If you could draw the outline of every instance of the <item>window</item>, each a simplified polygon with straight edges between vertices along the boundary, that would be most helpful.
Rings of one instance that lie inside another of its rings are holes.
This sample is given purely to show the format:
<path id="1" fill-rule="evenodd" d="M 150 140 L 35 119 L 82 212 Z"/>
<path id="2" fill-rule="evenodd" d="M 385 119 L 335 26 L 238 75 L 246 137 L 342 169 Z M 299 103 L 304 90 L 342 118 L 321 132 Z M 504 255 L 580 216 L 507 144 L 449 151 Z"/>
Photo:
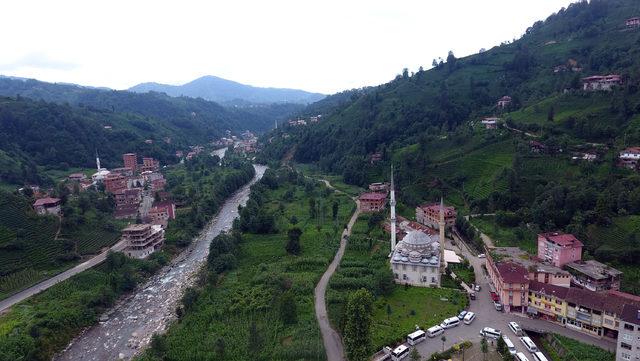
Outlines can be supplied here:
<path id="1" fill-rule="evenodd" d="M 625 335 L 624 333 L 622 339 L 626 341 L 633 341 L 633 338 L 631 334 L 629 334 L 625 333 Z"/>
<path id="2" fill-rule="evenodd" d="M 413 271 L 417 271 L 417 265 L 413 265 L 412 267 Z"/>
<path id="3" fill-rule="evenodd" d="M 404 263 L 402 266 L 403 271 L 404 270 L 406 270 L 406 266 Z"/>
<path id="4" fill-rule="evenodd" d="M 632 346 L 623 342 L 620 345 L 621 348 L 628 350 L 632 350 Z"/>
<path id="5" fill-rule="evenodd" d="M 436 278 L 434 277 L 432 277 L 432 283 L 436 283 Z"/>
<path id="6" fill-rule="evenodd" d="M 394 273 L 394 278 L 397 279 L 398 279 L 398 274 L 396 273 Z"/>
<path id="7" fill-rule="evenodd" d="M 422 276 L 422 282 L 427 282 L 427 276 Z"/>
<path id="8" fill-rule="evenodd" d="M 403 280 L 407 280 L 408 278 L 406 274 L 403 274 Z"/>
<path id="9" fill-rule="evenodd" d="M 634 331 L 632 330 L 634 330 L 634 326 L 631 324 L 625 323 L 624 328 L 626 330 Z"/>

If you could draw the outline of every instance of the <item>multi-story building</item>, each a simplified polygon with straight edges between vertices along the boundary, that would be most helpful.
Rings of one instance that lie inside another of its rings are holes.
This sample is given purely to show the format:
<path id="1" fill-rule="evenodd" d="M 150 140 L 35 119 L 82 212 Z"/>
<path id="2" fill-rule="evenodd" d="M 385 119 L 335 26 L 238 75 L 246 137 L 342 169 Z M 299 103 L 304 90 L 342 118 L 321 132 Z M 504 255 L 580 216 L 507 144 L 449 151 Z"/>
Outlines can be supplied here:
<path id="1" fill-rule="evenodd" d="M 143 163 L 140 169 L 142 172 L 147 171 L 151 171 L 153 172 L 159 170 L 160 166 L 160 165 L 159 161 L 155 160 L 154 158 L 148 157 L 143 157 Z"/>
<path id="2" fill-rule="evenodd" d="M 440 206 L 442 206 L 438 203 L 432 203 L 430 204 L 426 204 L 416 207 L 416 218 L 417 222 L 439 230 Z M 447 228 L 454 226 L 456 221 L 457 213 L 454 207 L 448 206 L 444 206 L 444 212 L 445 224 Z"/>
<path id="3" fill-rule="evenodd" d="M 147 257 L 154 252 L 162 247 L 164 240 L 164 231 L 161 226 L 157 225 L 143 224 L 135 224 L 129 226 L 122 231 L 122 239 L 127 242 L 123 253 L 130 257 L 142 259 Z"/>
<path id="4" fill-rule="evenodd" d="M 582 252 L 583 244 L 576 237 L 571 234 L 567 234 L 560 232 L 542 233 L 538 235 L 538 255 L 537 253 L 538 258 L 544 262 L 547 262 L 557 267 L 561 267 L 566 264 L 571 262 L 580 261 Z"/>
<path id="5" fill-rule="evenodd" d="M 134 205 L 137 207 L 140 203 L 142 199 L 142 193 L 140 189 L 122 189 L 115 192 L 114 195 L 116 207 L 122 207 L 128 205 Z"/>
<path id="6" fill-rule="evenodd" d="M 620 152 L 619 157 L 619 162 L 620 166 L 631 169 L 637 169 L 637 165 L 640 160 L 640 147 L 629 147 Z"/>
<path id="7" fill-rule="evenodd" d="M 622 84 L 622 76 L 615 74 L 609 75 L 600 75 L 588 77 L 582 79 L 583 83 L 583 90 L 588 91 L 608 91 L 612 90 L 616 86 Z"/>
<path id="8" fill-rule="evenodd" d="M 124 167 L 129 169 L 133 171 L 136 171 L 137 167 L 137 155 L 134 153 L 127 153 L 122 155 L 124 156 L 123 157 Z"/>
<path id="9" fill-rule="evenodd" d="M 103 181 L 106 191 L 115 194 L 117 191 L 122 190 L 127 188 L 127 179 L 126 177 L 116 173 L 107 174 Z"/>
<path id="10" fill-rule="evenodd" d="M 507 107 L 511 104 L 512 100 L 513 99 L 509 96 L 504 96 L 498 100 L 497 105 L 498 108 L 503 109 Z"/>
<path id="11" fill-rule="evenodd" d="M 494 117 L 487 117 L 489 118 L 484 118 L 481 122 L 485 127 L 487 129 L 497 129 L 500 118 Z"/>
<path id="12" fill-rule="evenodd" d="M 571 283 L 576 286 L 593 291 L 620 290 L 620 282 L 623 272 L 620 271 L 607 265 L 594 260 L 588 260 L 586 261 L 566 263 L 565 267 L 571 275 Z"/>
<path id="13" fill-rule="evenodd" d="M 527 313 L 534 315 L 547 320 L 563 323 L 566 322 L 567 305 L 566 298 L 569 288 L 534 281 L 529 282 L 528 304 Z"/>
<path id="14" fill-rule="evenodd" d="M 640 17 L 632 17 L 634 18 L 630 18 L 625 21 L 625 25 L 629 28 L 640 27 Z"/>
<path id="15" fill-rule="evenodd" d="M 384 193 L 373 193 L 364 193 L 359 196 L 360 209 L 364 212 L 377 212 L 381 211 L 385 208 L 387 195 Z"/>
<path id="16" fill-rule="evenodd" d="M 487 257 L 487 271 L 498 296 L 504 308 L 505 312 L 525 312 L 528 302 L 528 295 L 529 281 L 527 269 L 517 263 L 509 261 L 504 262 L 500 261 L 494 262 L 492 257 Z"/>
<path id="17" fill-rule="evenodd" d="M 616 357 L 616 361 L 631 361 L 640 360 L 640 306 L 629 304 L 624 306 L 620 319 L 617 344 Z"/>

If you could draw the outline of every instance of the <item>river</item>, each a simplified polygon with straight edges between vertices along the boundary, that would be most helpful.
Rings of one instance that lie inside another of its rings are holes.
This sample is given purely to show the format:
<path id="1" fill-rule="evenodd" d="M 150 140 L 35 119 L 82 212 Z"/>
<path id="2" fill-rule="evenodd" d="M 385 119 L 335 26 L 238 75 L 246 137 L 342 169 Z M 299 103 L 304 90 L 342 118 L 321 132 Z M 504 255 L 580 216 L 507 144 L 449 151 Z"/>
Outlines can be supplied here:
<path id="1" fill-rule="evenodd" d="M 121 300 L 108 312 L 109 319 L 86 330 L 69 344 L 66 349 L 56 356 L 53 360 L 129 360 L 139 353 L 147 346 L 152 335 L 157 332 L 163 332 L 176 317 L 175 311 L 186 287 L 192 285 L 200 268 L 206 260 L 211 240 L 222 232 L 231 229 L 233 221 L 238 215 L 238 206 L 246 204 L 250 193 L 250 186 L 259 180 L 266 170 L 266 166 L 254 165 L 256 174 L 252 181 L 226 200 L 216 217 L 209 223 L 194 242 L 170 263 L 139 287 L 137 291 Z"/>

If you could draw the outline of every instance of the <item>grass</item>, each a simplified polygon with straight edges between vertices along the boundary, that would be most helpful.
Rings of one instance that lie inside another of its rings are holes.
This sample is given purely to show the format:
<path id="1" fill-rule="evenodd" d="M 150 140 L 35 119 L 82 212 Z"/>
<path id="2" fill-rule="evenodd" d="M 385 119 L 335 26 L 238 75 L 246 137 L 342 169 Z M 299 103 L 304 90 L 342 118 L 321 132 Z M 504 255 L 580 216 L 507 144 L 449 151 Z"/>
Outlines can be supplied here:
<path id="1" fill-rule="evenodd" d="M 546 354 L 547 353 L 554 361 L 574 361 L 578 360 L 583 361 L 611 361 L 615 360 L 615 354 L 596 346 L 580 342 L 576 340 L 556 334 L 551 334 L 550 337 L 552 341 L 550 343 L 546 338 L 542 340 L 542 345 Z"/>
<path id="2" fill-rule="evenodd" d="M 235 268 L 220 276 L 216 284 L 209 284 L 201 290 L 193 308 L 185 314 L 181 320 L 169 329 L 166 337 L 167 351 L 165 355 L 167 359 L 177 359 L 244 360 L 248 359 L 263 360 L 325 360 L 325 354 L 319 328 L 315 318 L 313 289 L 338 249 L 341 229 L 348 220 L 354 208 L 354 203 L 348 196 L 330 191 L 321 183 L 311 180 L 305 181 L 313 187 L 281 181 L 276 189 L 268 189 L 262 196 L 261 213 L 272 214 L 275 218 L 277 232 L 268 234 L 243 232 Z M 295 297 L 297 320 L 294 324 L 284 324 L 280 317 L 279 300 L 283 292 L 291 292 Z M 302 250 L 301 254 L 296 256 L 288 254 L 285 249 L 288 230 L 295 225 L 289 223 L 294 215 L 297 220 L 295 226 L 303 231 L 300 241 Z M 317 217 L 311 217 L 309 203 L 311 196 L 320 204 L 320 211 Z M 214 350 L 213 346 L 219 339 L 223 341 L 227 350 L 234 350 L 222 354 Z M 339 203 L 337 221 L 332 220 L 331 207 L 334 200 Z M 260 339 L 258 346 L 250 342 L 252 328 Z M 142 360 L 153 360 L 150 352 L 141 357 Z"/>
<path id="3" fill-rule="evenodd" d="M 455 315 L 468 304 L 465 296 L 456 289 L 408 287 L 393 284 L 391 293 L 378 295 L 375 300 L 372 330 L 372 344 L 375 350 L 395 343 L 405 337 L 415 326 L 430 327 L 448 317 Z M 327 296 L 329 317 L 337 330 L 341 330 L 343 308 L 348 294 L 362 287 L 375 291 L 376 287 L 374 273 L 390 270 L 387 255 L 389 251 L 388 235 L 379 227 L 369 228 L 368 222 L 370 215 L 362 214 L 355 224 L 341 264 L 331 281 Z M 457 287 L 456 283 L 452 281 L 452 287 Z"/>
<path id="4" fill-rule="evenodd" d="M 457 277 L 468 285 L 475 284 L 475 274 L 473 268 L 461 263 L 462 264 L 451 264 L 448 266 L 451 270 Z"/>
<path id="5" fill-rule="evenodd" d="M 311 164 L 304 164 L 296 163 L 295 168 L 299 170 L 309 177 L 317 179 L 324 179 L 330 182 L 332 186 L 341 191 L 342 191 L 351 196 L 356 196 L 365 191 L 365 189 L 357 186 L 344 183 L 342 176 L 333 174 L 327 174 L 321 173 L 319 169 L 315 165 Z"/>
<path id="6" fill-rule="evenodd" d="M 495 216 L 480 216 L 478 217 L 471 217 L 470 222 L 482 232 L 491 238 L 496 246 L 501 247 L 518 247 L 532 254 L 537 254 L 537 240 L 536 236 L 532 231 L 518 227 L 510 228 L 499 226 L 495 221 Z M 519 237 L 517 231 L 519 228 L 522 233 Z"/>

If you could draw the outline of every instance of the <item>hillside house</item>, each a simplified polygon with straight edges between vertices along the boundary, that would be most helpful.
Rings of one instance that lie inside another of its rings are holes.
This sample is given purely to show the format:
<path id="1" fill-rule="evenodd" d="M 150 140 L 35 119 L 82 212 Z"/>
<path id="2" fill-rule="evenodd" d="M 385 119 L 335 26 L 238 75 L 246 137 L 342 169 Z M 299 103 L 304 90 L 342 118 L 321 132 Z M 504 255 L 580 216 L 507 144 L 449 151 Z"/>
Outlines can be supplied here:
<path id="1" fill-rule="evenodd" d="M 487 117 L 489 118 L 484 118 L 481 122 L 485 127 L 485 129 L 497 129 L 500 118 L 494 117 Z"/>
<path id="2" fill-rule="evenodd" d="M 640 17 L 632 17 L 634 18 L 630 18 L 625 21 L 625 24 L 627 28 L 633 28 L 640 27 Z"/>
<path id="3" fill-rule="evenodd" d="M 373 192 L 378 192 L 387 193 L 389 190 L 389 183 L 383 183 L 379 182 L 377 183 L 373 183 L 368 185 L 369 190 Z"/>
<path id="4" fill-rule="evenodd" d="M 61 200 L 57 198 L 45 197 L 47 198 L 42 198 L 35 201 L 33 205 L 34 210 L 40 215 L 52 214 L 53 215 L 60 215 L 61 209 Z"/>
<path id="5" fill-rule="evenodd" d="M 439 203 L 432 203 L 428 204 L 424 204 L 416 207 L 416 219 L 418 223 L 431 227 L 435 229 L 439 229 L 440 205 Z M 445 223 L 446 227 L 450 227 L 454 226 L 456 221 L 457 213 L 454 207 L 450 206 L 444 206 L 444 213 Z"/>
<path id="6" fill-rule="evenodd" d="M 105 187 L 106 192 L 115 193 L 120 190 L 127 188 L 127 178 L 120 174 L 115 173 L 111 173 L 106 176 L 103 180 Z"/>
<path id="7" fill-rule="evenodd" d="M 134 153 L 125 153 L 127 154 L 123 154 L 123 159 L 124 167 L 129 169 L 133 171 L 136 171 L 137 167 L 137 155 Z"/>
<path id="8" fill-rule="evenodd" d="M 600 75 L 588 77 L 582 79 L 583 83 L 583 91 L 611 91 L 614 87 L 622 84 L 622 76 L 615 74 L 609 75 Z"/>
<path id="9" fill-rule="evenodd" d="M 509 96 L 504 96 L 498 100 L 497 105 L 498 108 L 501 109 L 507 108 L 512 102 L 512 98 Z"/>
<path id="10" fill-rule="evenodd" d="M 87 179 L 86 175 L 83 173 L 73 173 L 68 176 L 68 178 L 70 181 L 79 182 Z"/>
<path id="11" fill-rule="evenodd" d="M 381 152 L 377 152 L 369 155 L 369 158 L 370 164 L 373 164 L 382 160 L 382 154 Z"/>
<path id="12" fill-rule="evenodd" d="M 619 156 L 620 166 L 631 169 L 637 169 L 638 162 L 640 159 L 640 147 L 630 147 L 620 152 Z"/>
<path id="13" fill-rule="evenodd" d="M 574 235 L 560 232 L 550 232 L 538 235 L 537 247 L 538 251 L 537 257 L 544 262 L 550 263 L 557 267 L 561 267 L 568 263 L 580 261 L 582 253 L 583 243 L 577 239 Z"/>
<path id="14" fill-rule="evenodd" d="M 364 212 L 377 212 L 381 211 L 385 208 L 387 195 L 384 193 L 368 192 L 370 193 L 364 193 L 359 196 L 360 209 Z"/>
<path id="15" fill-rule="evenodd" d="M 529 143 L 530 151 L 533 153 L 542 153 L 546 152 L 547 146 L 542 143 L 538 141 L 532 140 Z"/>
<path id="16" fill-rule="evenodd" d="M 142 172 L 147 171 L 152 171 L 150 172 L 158 171 L 160 167 L 160 165 L 159 161 L 154 159 L 155 158 L 147 157 L 143 157 L 143 163 L 140 169 Z"/>

